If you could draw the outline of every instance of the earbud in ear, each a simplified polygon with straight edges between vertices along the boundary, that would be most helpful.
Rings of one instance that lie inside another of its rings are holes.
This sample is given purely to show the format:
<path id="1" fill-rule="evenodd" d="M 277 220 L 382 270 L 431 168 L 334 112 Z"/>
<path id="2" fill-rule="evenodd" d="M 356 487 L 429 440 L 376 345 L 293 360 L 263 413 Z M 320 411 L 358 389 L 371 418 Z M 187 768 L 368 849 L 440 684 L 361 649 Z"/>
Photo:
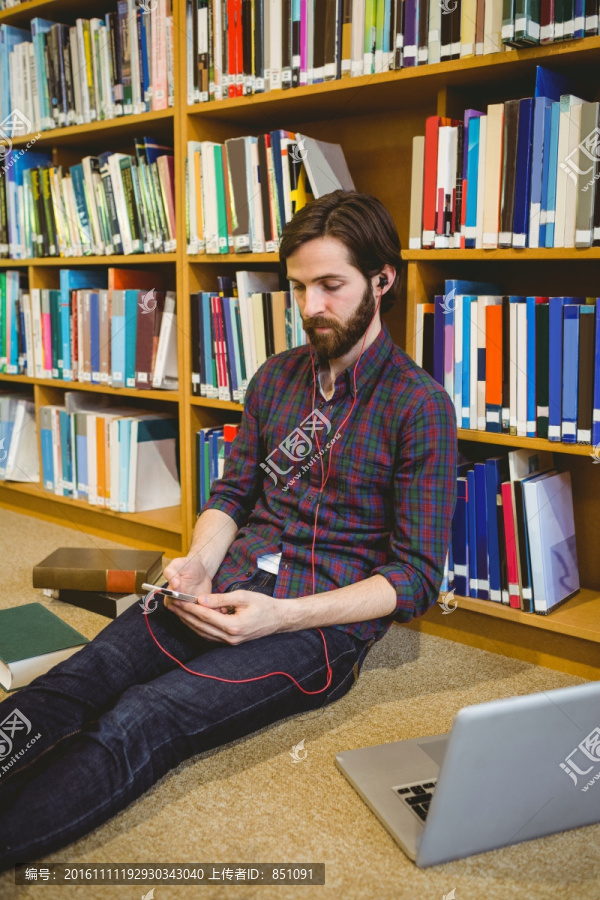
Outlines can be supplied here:
<path id="1" fill-rule="evenodd" d="M 382 288 L 386 287 L 388 283 L 388 279 L 385 275 L 381 275 L 379 279 L 379 287 Z"/>

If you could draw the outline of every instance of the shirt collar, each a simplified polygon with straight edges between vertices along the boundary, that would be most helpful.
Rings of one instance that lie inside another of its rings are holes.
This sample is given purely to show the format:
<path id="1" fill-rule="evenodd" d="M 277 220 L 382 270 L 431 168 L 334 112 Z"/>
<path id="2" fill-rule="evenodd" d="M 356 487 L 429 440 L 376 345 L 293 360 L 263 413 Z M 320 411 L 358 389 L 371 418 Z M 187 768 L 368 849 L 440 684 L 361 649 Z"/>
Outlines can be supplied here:
<path id="1" fill-rule="evenodd" d="M 382 368 L 383 363 L 391 353 L 393 347 L 395 346 L 385 322 L 382 319 L 380 331 L 372 342 L 363 352 L 356 368 L 356 386 L 357 392 L 369 382 L 374 374 Z M 354 396 L 354 379 L 353 372 L 357 359 L 336 377 L 336 386 L 339 379 L 344 379 L 353 398 Z M 312 352 L 312 348 L 309 344 L 309 352 Z M 317 365 L 314 370 L 318 371 Z"/>

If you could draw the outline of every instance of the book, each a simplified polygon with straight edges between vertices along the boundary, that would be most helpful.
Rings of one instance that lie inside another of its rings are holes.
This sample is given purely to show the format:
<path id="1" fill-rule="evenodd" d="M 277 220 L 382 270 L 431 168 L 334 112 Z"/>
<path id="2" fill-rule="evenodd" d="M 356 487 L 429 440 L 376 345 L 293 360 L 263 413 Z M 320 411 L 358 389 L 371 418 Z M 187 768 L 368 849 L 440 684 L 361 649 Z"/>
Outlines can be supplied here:
<path id="1" fill-rule="evenodd" d="M 44 589 L 43 592 L 45 596 L 79 607 L 109 618 L 114 619 L 135 603 L 140 601 L 142 595 L 135 593 L 58 589 Z"/>
<path id="2" fill-rule="evenodd" d="M 105 549 L 64 547 L 56 550 L 33 568 L 33 587 L 38 588 L 143 593 L 142 586 L 143 582 L 154 583 L 162 570 L 162 553 L 157 551 L 130 549 Z"/>
<path id="3" fill-rule="evenodd" d="M 6 691 L 12 691 L 24 686 L 69 657 L 87 643 L 89 639 L 66 623 L 38 601 L 0 610 L 0 683 Z"/>

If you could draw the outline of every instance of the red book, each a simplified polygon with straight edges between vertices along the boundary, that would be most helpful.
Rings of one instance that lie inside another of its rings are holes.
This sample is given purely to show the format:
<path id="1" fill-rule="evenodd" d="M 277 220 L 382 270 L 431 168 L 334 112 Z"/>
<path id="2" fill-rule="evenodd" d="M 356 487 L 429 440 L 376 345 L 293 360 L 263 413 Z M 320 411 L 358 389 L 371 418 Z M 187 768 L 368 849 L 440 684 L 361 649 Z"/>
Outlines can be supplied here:
<path id="1" fill-rule="evenodd" d="M 451 118 L 436 116 L 429 116 L 426 122 L 424 170 L 423 207 L 423 227 L 422 244 L 423 248 L 433 248 L 436 227 L 437 162 L 438 152 L 438 134 L 440 126 L 454 124 Z"/>
<path id="2" fill-rule="evenodd" d="M 235 16 L 235 0 L 227 0 L 227 18 L 228 22 L 227 39 L 228 97 L 232 97 L 236 96 L 236 41 Z"/>
<path id="3" fill-rule="evenodd" d="M 235 10 L 235 33 L 236 73 L 236 85 L 235 96 L 243 96 L 244 91 L 243 74 L 244 70 L 243 59 L 243 33 L 242 0 L 234 0 Z"/>
<path id="4" fill-rule="evenodd" d="M 512 487 L 510 480 L 501 484 L 505 537 L 505 541 L 507 560 L 507 568 L 509 587 L 509 607 L 521 609 L 518 570 L 518 565 L 516 551 L 516 539 L 514 523 Z"/>

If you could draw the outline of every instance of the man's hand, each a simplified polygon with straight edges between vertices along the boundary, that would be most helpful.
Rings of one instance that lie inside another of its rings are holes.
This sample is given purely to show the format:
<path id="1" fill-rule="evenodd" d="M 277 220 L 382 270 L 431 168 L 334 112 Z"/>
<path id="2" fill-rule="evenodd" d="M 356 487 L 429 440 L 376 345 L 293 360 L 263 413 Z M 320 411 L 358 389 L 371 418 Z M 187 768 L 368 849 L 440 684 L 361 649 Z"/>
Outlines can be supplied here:
<path id="1" fill-rule="evenodd" d="M 170 589 L 189 594 L 197 597 L 201 594 L 209 594 L 212 590 L 212 581 L 198 553 L 187 557 L 173 559 L 165 569 L 163 574 L 168 580 Z M 173 598 L 164 597 L 164 605 L 173 611 Z M 227 608 L 223 606 L 222 611 L 226 612 Z"/>
<path id="2" fill-rule="evenodd" d="M 223 607 L 223 594 L 199 594 L 198 604 L 170 599 L 169 608 L 198 635 L 209 640 L 234 645 L 284 630 L 283 604 L 287 602 L 262 593 L 240 589 L 227 593 L 227 602 L 230 608 L 234 610 L 233 614 L 227 613 L 227 607 Z"/>

